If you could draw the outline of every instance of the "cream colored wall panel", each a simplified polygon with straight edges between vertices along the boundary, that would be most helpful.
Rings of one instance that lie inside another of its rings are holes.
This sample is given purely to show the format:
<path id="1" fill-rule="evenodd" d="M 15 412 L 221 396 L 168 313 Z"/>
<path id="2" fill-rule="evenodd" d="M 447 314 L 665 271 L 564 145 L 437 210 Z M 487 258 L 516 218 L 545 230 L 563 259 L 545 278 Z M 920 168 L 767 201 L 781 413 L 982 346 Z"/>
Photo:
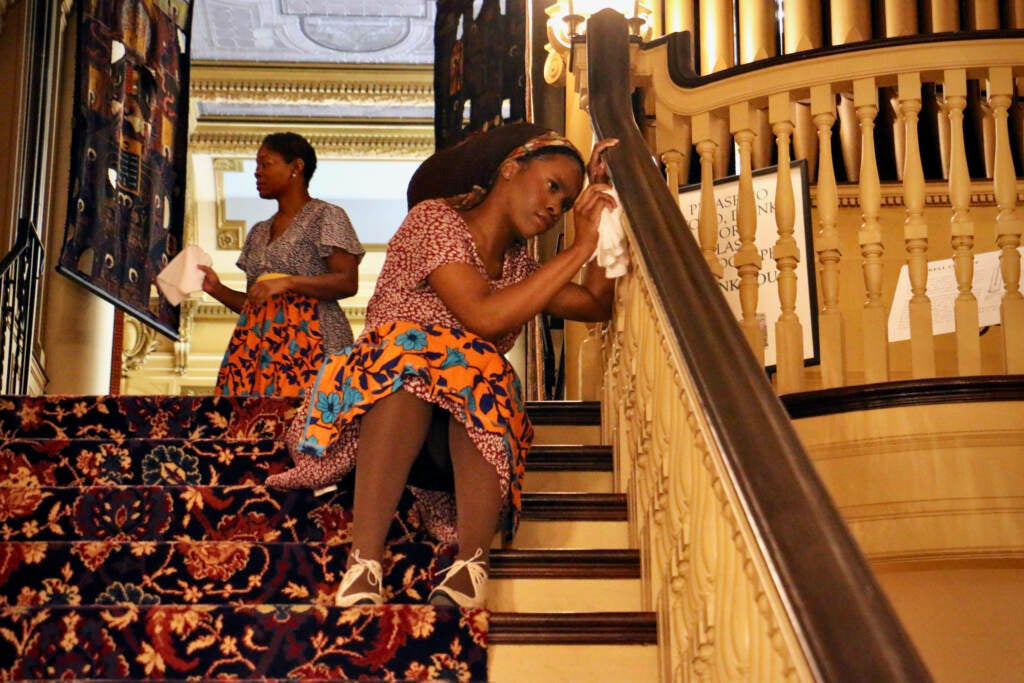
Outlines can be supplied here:
<path id="1" fill-rule="evenodd" d="M 796 428 L 819 473 L 865 554 L 872 560 L 899 560 L 978 557 L 1024 557 L 1024 402 L 926 405 L 870 410 L 796 420 Z"/>
<path id="2" fill-rule="evenodd" d="M 1024 613 L 1024 567 L 1018 562 L 994 565 L 990 563 L 955 566 L 940 564 L 875 567 L 878 579 L 937 682 L 968 683 L 1018 682 L 1024 679 L 1024 630 L 1021 626 Z"/>

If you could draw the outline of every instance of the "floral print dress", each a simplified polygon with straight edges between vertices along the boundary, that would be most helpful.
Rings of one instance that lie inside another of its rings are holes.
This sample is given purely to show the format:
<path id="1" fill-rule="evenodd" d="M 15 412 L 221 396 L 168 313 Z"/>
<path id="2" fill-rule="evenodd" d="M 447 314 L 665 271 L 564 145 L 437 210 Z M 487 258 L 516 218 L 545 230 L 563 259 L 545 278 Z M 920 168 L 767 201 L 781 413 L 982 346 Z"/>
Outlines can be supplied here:
<path id="1" fill-rule="evenodd" d="M 349 323 L 336 300 L 323 300 L 287 291 L 272 297 L 260 307 L 245 303 L 223 359 L 215 390 L 216 395 L 263 395 L 302 396 L 315 378 L 325 357 L 350 345 L 354 339 Z M 248 234 L 237 264 L 246 274 L 248 289 L 260 278 L 287 275 L 314 276 L 328 273 L 326 259 L 337 247 L 361 259 L 365 252 L 344 210 L 323 200 L 311 199 L 302 208 L 282 234 L 271 241 L 271 220 L 261 221 Z"/>
<path id="2" fill-rule="evenodd" d="M 352 347 L 327 358 L 289 436 L 289 446 L 301 453 L 345 460 L 346 472 L 355 467 L 360 418 L 377 400 L 403 389 L 447 411 L 461 422 L 484 458 L 496 468 L 503 493 L 502 528 L 506 542 L 512 539 L 518 524 L 526 456 L 534 433 L 525 412 L 520 381 L 503 354 L 511 349 L 519 333 L 513 332 L 492 343 L 462 329 L 461 324 L 427 283 L 427 275 L 446 263 L 461 262 L 474 266 L 484 277 L 489 277 L 462 216 L 442 200 L 429 200 L 414 206 L 389 244 L 386 259 L 374 294 L 368 305 L 365 331 Z M 411 486 L 421 503 L 425 526 L 442 542 L 455 543 L 455 508 L 451 492 Z M 523 243 L 506 252 L 501 277 L 489 282 L 493 292 L 525 279 L 538 267 Z"/>

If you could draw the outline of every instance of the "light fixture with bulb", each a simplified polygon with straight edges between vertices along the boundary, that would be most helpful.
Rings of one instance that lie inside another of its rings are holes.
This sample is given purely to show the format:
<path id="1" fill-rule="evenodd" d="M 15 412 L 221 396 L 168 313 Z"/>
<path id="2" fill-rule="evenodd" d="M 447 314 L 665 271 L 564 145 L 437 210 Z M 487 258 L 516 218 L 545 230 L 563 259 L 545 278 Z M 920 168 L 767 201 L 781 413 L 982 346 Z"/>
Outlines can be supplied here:
<path id="1" fill-rule="evenodd" d="M 586 32 L 586 23 L 590 16 L 603 9 L 610 8 L 620 13 L 627 19 L 631 35 L 637 36 L 642 40 L 648 39 L 651 31 L 651 19 L 653 11 L 651 6 L 640 0 L 557 0 L 544 10 L 548 16 L 547 25 L 548 44 L 544 46 L 548 54 L 545 62 L 544 73 L 546 82 L 553 85 L 564 85 L 566 66 L 574 37 L 583 36 Z"/>

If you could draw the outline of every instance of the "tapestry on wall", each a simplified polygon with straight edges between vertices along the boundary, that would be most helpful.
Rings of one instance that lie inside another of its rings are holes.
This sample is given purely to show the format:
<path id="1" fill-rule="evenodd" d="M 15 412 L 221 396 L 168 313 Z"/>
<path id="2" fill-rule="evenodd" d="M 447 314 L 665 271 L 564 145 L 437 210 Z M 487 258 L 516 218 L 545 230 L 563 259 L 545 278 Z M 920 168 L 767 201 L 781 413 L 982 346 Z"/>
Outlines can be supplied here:
<path id="1" fill-rule="evenodd" d="M 474 0 L 437 0 L 437 14 L 435 26 L 435 144 L 437 149 L 446 148 L 462 140 L 468 133 L 487 129 L 501 124 L 526 120 L 526 80 L 525 57 L 526 36 L 524 0 L 484 0 L 477 15 L 473 16 Z M 501 14 L 502 3 L 505 7 L 505 14 Z"/>
<path id="2" fill-rule="evenodd" d="M 188 58 L 191 0 L 84 0 L 79 2 L 73 142 L 67 223 L 58 271 L 177 341 L 179 309 L 155 293 L 156 276 L 182 246 L 185 185 L 188 97 Z"/>

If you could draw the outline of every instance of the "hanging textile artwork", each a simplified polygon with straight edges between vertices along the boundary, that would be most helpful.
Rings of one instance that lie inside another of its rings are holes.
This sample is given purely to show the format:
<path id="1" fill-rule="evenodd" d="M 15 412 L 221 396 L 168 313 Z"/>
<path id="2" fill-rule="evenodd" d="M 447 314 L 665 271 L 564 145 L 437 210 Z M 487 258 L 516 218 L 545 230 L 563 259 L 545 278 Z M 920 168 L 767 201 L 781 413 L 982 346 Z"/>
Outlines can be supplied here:
<path id="1" fill-rule="evenodd" d="M 484 0 L 474 18 L 474 0 L 437 0 L 437 12 L 435 24 L 435 147 L 440 150 L 461 141 L 469 132 L 484 130 L 501 124 L 526 120 L 525 0 Z M 468 123 L 466 108 L 469 104 Z M 504 4 L 505 14 L 500 13 Z"/>
<path id="2" fill-rule="evenodd" d="M 188 51 L 192 0 L 83 0 L 77 3 L 79 8 L 71 173 L 66 229 L 58 271 L 177 341 L 179 309 L 155 293 L 156 276 L 182 246 L 185 183 L 188 99 Z"/>

